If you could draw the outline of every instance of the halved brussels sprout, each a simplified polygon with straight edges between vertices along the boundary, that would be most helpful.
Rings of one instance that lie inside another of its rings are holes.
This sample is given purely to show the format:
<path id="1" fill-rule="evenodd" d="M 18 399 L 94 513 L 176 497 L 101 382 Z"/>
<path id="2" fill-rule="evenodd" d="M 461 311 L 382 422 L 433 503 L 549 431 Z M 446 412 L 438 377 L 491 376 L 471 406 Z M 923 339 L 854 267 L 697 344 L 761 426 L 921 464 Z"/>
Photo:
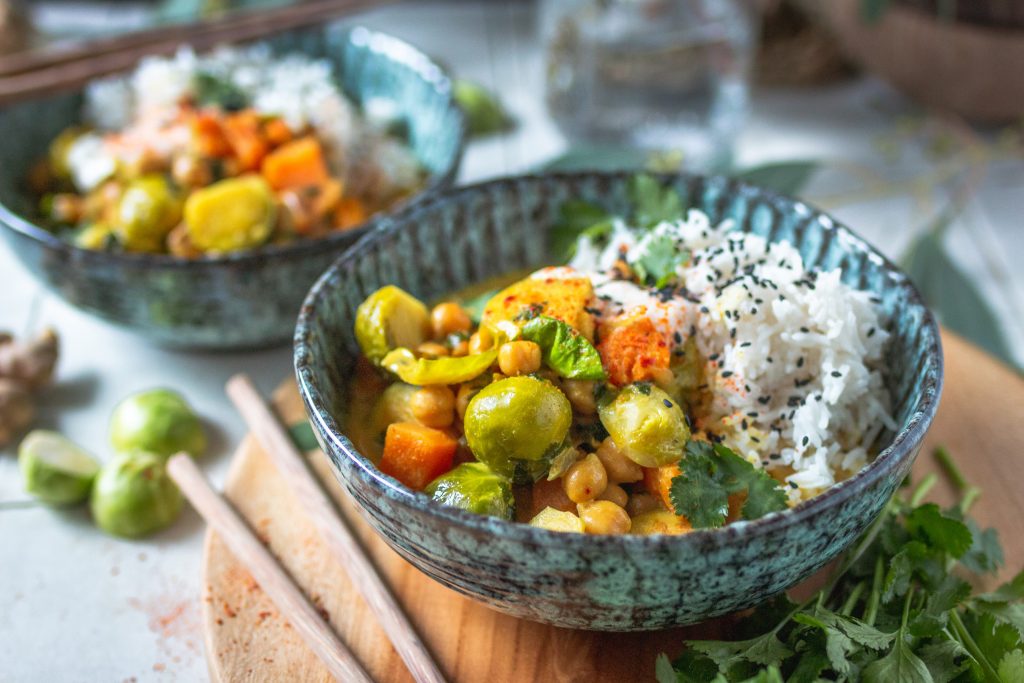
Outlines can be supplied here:
<path id="1" fill-rule="evenodd" d="M 551 507 L 546 507 L 528 522 L 532 526 L 558 532 L 567 532 L 584 533 L 585 530 L 583 522 L 576 514 L 566 511 L 561 511 Z"/>
<path id="2" fill-rule="evenodd" d="M 66 505 L 79 502 L 87 498 L 94 479 L 101 466 L 91 455 L 59 433 L 45 430 L 34 430 L 23 439 L 18 450 L 20 468 L 23 476 L 25 489 L 39 500 L 52 505 Z"/>
<path id="3" fill-rule="evenodd" d="M 428 309 L 422 302 L 396 286 L 388 285 L 371 294 L 357 309 L 355 327 L 356 338 L 364 355 L 373 363 L 379 364 L 390 351 L 399 347 L 414 348 L 426 339 L 430 323 Z"/>
<path id="4" fill-rule="evenodd" d="M 677 403 L 662 389 L 646 383 L 627 385 L 614 399 L 599 406 L 598 411 L 600 420 L 618 448 L 629 458 L 643 467 L 658 467 L 677 461 L 682 457 L 690 432 L 684 413 Z"/>
<path id="5" fill-rule="evenodd" d="M 474 455 L 494 471 L 517 482 L 536 481 L 549 471 L 551 458 L 561 450 L 572 421 L 571 405 L 563 393 L 549 382 L 530 376 L 518 376 L 497 381 L 485 387 L 473 397 L 467 408 L 464 420 L 464 429 L 468 444 Z"/>
<path id="6" fill-rule="evenodd" d="M 514 499 L 510 483 L 507 479 L 496 474 L 481 462 L 469 462 L 462 464 L 431 482 L 424 491 L 435 500 L 448 506 L 459 507 L 479 515 L 489 515 L 511 520 L 514 514 Z"/>
<path id="7" fill-rule="evenodd" d="M 215 253 L 223 253 L 255 248 L 265 243 L 271 234 L 277 213 L 274 195 L 270 187 L 262 177 L 254 174 L 225 179 L 193 192 L 187 199 L 184 210 L 185 222 L 191 243 L 200 250 Z"/>

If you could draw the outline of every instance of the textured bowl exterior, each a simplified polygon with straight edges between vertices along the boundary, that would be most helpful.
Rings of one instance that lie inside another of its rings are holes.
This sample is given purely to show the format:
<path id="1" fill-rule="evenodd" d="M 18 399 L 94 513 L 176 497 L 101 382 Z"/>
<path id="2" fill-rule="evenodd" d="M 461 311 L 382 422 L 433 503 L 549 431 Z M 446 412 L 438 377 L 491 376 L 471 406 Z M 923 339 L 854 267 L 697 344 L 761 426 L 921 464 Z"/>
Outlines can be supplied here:
<path id="1" fill-rule="evenodd" d="M 899 432 L 886 435 L 881 454 L 857 475 L 798 507 L 756 520 L 680 536 L 593 536 L 555 533 L 438 505 L 378 471 L 344 436 L 349 376 L 358 351 L 352 332 L 355 309 L 365 296 L 384 284 L 396 284 L 427 301 L 505 271 L 545 264 L 549 230 L 566 198 L 583 198 L 622 212 L 626 207 L 627 174 L 582 173 L 514 178 L 452 191 L 426 201 L 379 224 L 325 273 L 304 303 L 295 337 L 295 364 L 301 392 L 316 433 L 341 482 L 355 498 L 365 518 L 397 552 L 439 582 L 512 615 L 565 627 L 605 630 L 646 630 L 689 624 L 754 605 L 808 577 L 848 546 L 874 520 L 909 471 L 936 410 L 942 383 L 942 358 L 937 325 L 907 278 L 853 233 L 805 204 L 721 177 L 667 176 L 690 206 L 707 212 L 714 223 L 732 217 L 736 229 L 794 243 L 810 266 L 843 269 L 845 282 L 880 296 L 886 328 L 893 333 L 885 359 Z"/>
<path id="2" fill-rule="evenodd" d="M 23 103 L 0 111 L 0 132 L 5 136 L 0 155 L 0 231 L 26 267 L 71 304 L 112 322 L 124 325 L 165 346 L 216 349 L 256 348 L 285 343 L 292 337 L 296 314 L 309 287 L 331 262 L 366 231 L 365 227 L 309 241 L 214 258 L 186 261 L 168 255 L 108 253 L 77 248 L 32 223 L 34 200 L 23 183 L 30 166 L 45 155 L 49 142 L 64 128 L 80 120 L 81 92 Z M 411 46 L 395 38 L 360 27 L 335 25 L 283 34 L 266 42 L 278 54 L 298 52 L 331 61 L 346 93 L 358 103 L 378 98 L 392 100 L 408 131 L 411 148 L 430 175 L 423 195 L 450 185 L 460 163 L 465 137 L 463 115 L 451 98 L 451 83 L 441 68 Z"/>

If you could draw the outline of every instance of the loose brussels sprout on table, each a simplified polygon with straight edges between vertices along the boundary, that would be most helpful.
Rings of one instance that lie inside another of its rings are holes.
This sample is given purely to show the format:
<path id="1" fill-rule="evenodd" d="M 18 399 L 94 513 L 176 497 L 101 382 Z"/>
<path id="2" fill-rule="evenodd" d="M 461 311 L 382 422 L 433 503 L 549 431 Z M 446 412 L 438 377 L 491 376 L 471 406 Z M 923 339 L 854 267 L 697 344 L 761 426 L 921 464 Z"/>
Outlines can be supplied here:
<path id="1" fill-rule="evenodd" d="M 59 433 L 45 430 L 35 430 L 24 438 L 19 447 L 19 464 L 27 491 L 40 500 L 51 505 L 68 505 L 80 502 L 87 498 L 95 478 L 101 467 L 91 455 Z"/>
<path id="2" fill-rule="evenodd" d="M 194 457 L 201 456 L 206 446 L 206 436 L 201 420 L 182 396 L 176 392 L 164 388 L 139 393 L 124 399 L 114 410 L 110 424 L 110 438 L 112 446 L 119 452 L 146 451 L 166 458 L 183 450 Z"/>
<path id="3" fill-rule="evenodd" d="M 90 507 L 94 521 L 101 529 L 113 535 L 129 538 L 137 538 L 169 526 L 179 516 L 182 500 L 178 488 L 166 473 L 163 457 L 150 453 L 139 452 L 119 454 L 105 464 L 100 471 L 93 486 L 90 501 Z"/>

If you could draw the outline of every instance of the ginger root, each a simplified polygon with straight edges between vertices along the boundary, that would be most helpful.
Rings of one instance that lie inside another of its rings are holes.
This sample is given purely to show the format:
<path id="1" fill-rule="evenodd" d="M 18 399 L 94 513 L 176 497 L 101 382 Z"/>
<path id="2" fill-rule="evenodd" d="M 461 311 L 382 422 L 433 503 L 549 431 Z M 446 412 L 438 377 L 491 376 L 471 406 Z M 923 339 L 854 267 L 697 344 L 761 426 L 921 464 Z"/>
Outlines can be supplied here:
<path id="1" fill-rule="evenodd" d="M 46 328 L 36 339 L 26 342 L 18 342 L 10 334 L 0 333 L 0 447 L 6 446 L 31 423 L 35 413 L 34 393 L 51 381 L 59 353 L 59 341 L 55 331 Z"/>

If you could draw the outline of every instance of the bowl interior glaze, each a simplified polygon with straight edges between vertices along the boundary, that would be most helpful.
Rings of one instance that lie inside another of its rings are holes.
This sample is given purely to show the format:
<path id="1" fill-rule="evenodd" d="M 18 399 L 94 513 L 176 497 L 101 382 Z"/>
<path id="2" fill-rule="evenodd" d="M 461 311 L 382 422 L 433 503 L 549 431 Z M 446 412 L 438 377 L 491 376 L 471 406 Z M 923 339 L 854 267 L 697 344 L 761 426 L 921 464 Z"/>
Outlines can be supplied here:
<path id="1" fill-rule="evenodd" d="M 943 377 L 938 327 L 906 276 L 849 230 L 806 204 L 724 177 L 662 176 L 680 192 L 687 206 L 705 211 L 714 224 L 732 218 L 735 229 L 794 244 L 810 268 L 842 268 L 846 283 L 877 295 L 885 327 L 893 334 L 886 351 L 887 384 L 892 393 L 898 432 L 882 435 L 881 454 L 860 473 L 795 508 L 756 520 L 680 536 L 591 536 L 558 534 L 438 505 L 378 471 L 344 436 L 349 376 L 359 351 L 352 332 L 355 309 L 366 296 L 384 284 L 395 284 L 427 301 L 501 273 L 548 264 L 549 233 L 566 199 L 586 199 L 623 214 L 627 211 L 628 173 L 577 173 L 513 178 L 451 191 L 382 221 L 321 277 L 305 302 L 296 332 L 295 362 L 300 389 L 315 430 L 342 483 L 360 504 L 361 512 L 393 548 L 435 579 L 511 614 L 563 626 L 611 630 L 640 630 L 686 624 L 750 606 L 806 577 L 838 554 L 873 520 L 909 470 L 936 410 Z"/>

